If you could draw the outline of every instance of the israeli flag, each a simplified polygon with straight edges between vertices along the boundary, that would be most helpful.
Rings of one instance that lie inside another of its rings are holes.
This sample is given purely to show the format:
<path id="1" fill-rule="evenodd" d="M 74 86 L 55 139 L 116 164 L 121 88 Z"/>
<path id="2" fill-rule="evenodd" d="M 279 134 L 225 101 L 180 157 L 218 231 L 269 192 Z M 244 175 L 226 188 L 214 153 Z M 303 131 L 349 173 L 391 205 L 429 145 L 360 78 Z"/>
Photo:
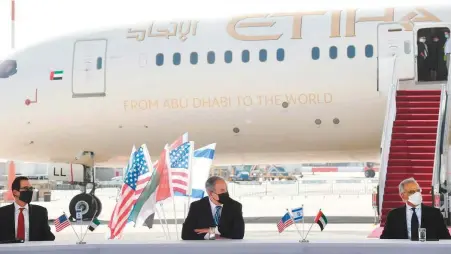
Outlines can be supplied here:
<path id="1" fill-rule="evenodd" d="M 298 207 L 300 208 L 295 208 L 291 210 L 291 211 L 293 218 L 294 222 L 298 222 L 302 221 L 304 215 L 303 212 L 303 207 Z"/>
<path id="2" fill-rule="evenodd" d="M 214 143 L 198 149 L 194 151 L 194 156 L 192 160 L 191 182 L 192 186 L 191 197 L 194 198 L 203 198 L 205 195 L 205 183 L 209 176 L 211 166 L 214 158 L 216 143 Z"/>

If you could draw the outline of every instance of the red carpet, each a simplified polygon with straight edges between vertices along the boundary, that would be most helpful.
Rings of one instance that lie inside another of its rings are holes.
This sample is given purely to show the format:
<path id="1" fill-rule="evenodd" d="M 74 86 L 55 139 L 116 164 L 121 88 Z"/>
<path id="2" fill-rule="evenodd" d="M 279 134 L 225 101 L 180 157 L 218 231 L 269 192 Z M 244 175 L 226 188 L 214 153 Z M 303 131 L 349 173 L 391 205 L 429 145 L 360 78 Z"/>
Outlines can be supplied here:
<path id="1" fill-rule="evenodd" d="M 396 116 L 392 132 L 392 138 L 387 168 L 387 172 L 383 199 L 381 221 L 381 226 L 384 226 L 388 211 L 392 209 L 403 205 L 399 195 L 398 185 L 403 180 L 410 177 L 414 177 L 421 186 L 423 195 L 423 202 L 427 205 L 432 205 L 432 198 L 431 191 L 437 127 L 441 91 L 433 90 L 421 91 L 423 90 L 414 90 L 410 91 L 397 91 L 396 100 Z"/>
<path id="2" fill-rule="evenodd" d="M 379 227 L 377 228 L 371 232 L 368 236 L 368 238 L 379 238 L 382 233 L 383 227 Z M 448 228 L 448 229 L 451 235 L 451 228 Z"/>

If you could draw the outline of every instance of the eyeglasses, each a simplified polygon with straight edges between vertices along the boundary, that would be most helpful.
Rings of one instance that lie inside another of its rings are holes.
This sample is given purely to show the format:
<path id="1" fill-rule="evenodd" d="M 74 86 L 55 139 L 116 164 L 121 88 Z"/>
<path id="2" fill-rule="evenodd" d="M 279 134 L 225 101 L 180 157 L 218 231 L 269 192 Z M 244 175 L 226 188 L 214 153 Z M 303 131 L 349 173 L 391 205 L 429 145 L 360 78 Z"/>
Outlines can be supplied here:
<path id="1" fill-rule="evenodd" d="M 33 187 L 22 187 L 24 188 L 20 188 L 20 190 L 29 191 L 34 191 L 35 188 Z"/>

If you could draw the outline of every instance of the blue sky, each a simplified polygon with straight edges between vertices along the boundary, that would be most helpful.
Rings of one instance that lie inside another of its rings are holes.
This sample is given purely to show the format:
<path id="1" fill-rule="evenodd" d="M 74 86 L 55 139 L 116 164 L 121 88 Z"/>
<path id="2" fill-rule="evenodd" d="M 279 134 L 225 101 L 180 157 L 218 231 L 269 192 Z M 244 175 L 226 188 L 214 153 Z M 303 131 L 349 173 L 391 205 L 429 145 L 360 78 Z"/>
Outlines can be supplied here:
<path id="1" fill-rule="evenodd" d="M 16 0 L 16 48 L 21 48 L 64 34 L 76 32 L 81 30 L 92 29 L 115 25 L 148 21 L 155 19 L 186 18 L 194 17 L 199 18 L 207 18 L 232 15 L 239 13 L 257 13 L 270 10 L 275 11 L 284 9 L 288 6 L 294 6 L 293 10 L 322 8 L 326 7 L 331 8 L 339 8 L 344 5 L 358 3 L 362 4 L 362 0 L 317 0 L 313 1 L 303 0 L 171 0 L 89 0 Z M 0 0 L 0 60 L 8 53 L 10 48 L 10 0 Z M 420 3 L 424 6 L 424 0 L 397 0 L 395 4 L 400 5 Z M 393 4 L 394 0 L 379 0 L 376 5 Z M 446 2 L 450 0 L 428 0 L 427 3 L 438 2 Z M 366 4 L 370 4 L 369 0 Z"/>

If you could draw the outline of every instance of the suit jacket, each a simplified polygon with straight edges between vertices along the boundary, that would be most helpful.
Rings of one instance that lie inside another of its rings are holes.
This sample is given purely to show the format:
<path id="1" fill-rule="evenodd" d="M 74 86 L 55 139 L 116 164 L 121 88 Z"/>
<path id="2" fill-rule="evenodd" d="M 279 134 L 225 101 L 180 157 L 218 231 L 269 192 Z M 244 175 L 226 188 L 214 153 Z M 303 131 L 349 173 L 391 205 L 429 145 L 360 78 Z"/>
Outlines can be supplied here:
<path id="1" fill-rule="evenodd" d="M 206 233 L 199 234 L 193 231 L 196 229 L 205 229 L 214 226 L 214 220 L 210 204 L 209 197 L 205 197 L 197 201 L 191 203 L 189 211 L 182 228 L 182 240 L 204 240 Z M 221 233 L 221 237 L 232 239 L 243 239 L 245 227 L 242 212 L 242 205 L 238 202 L 232 199 L 229 204 L 224 204 L 222 210 L 218 227 L 218 231 Z"/>
<path id="2" fill-rule="evenodd" d="M 446 226 L 442 215 L 439 209 L 421 204 L 421 221 L 420 228 L 426 228 L 426 239 L 451 239 L 449 232 Z M 407 225 L 406 216 L 406 207 L 405 205 L 401 207 L 391 210 L 387 216 L 386 224 L 380 237 L 380 239 L 408 239 Z"/>
<path id="3" fill-rule="evenodd" d="M 55 236 L 51 231 L 48 222 L 48 214 L 47 209 L 41 206 L 37 205 L 33 205 L 29 204 L 29 241 L 55 241 Z M 0 241 L 10 241 L 16 239 L 15 224 L 15 209 L 14 204 L 1 207 L 0 210 L 0 219 L 1 223 L 0 232 Z"/>

